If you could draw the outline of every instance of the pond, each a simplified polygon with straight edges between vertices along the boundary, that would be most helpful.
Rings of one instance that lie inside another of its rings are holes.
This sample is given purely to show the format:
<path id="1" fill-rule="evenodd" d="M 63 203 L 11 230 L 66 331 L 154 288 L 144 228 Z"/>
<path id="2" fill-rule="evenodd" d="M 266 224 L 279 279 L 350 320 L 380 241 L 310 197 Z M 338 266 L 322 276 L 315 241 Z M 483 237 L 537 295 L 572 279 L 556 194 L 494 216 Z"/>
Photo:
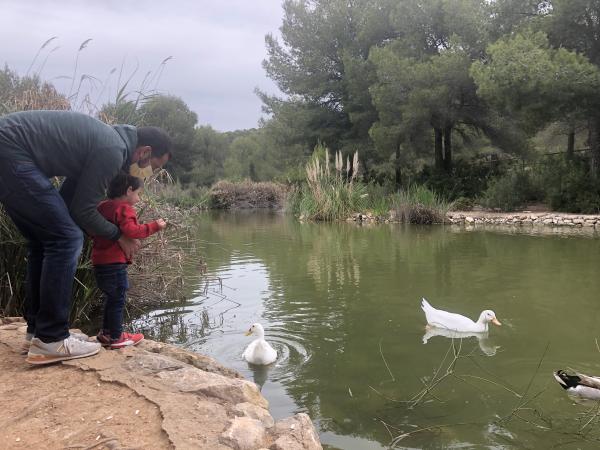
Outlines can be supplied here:
<path id="1" fill-rule="evenodd" d="M 325 448 L 362 449 L 403 448 L 597 448 L 600 434 L 597 430 L 598 406 L 576 403 L 553 381 L 552 372 L 560 368 L 573 368 L 584 373 L 600 375 L 600 350 L 596 340 L 600 333 L 600 240 L 592 236 L 544 236 L 524 232 L 469 230 L 460 227 L 304 223 L 276 212 L 204 213 L 193 224 L 191 234 L 197 238 L 195 251 L 204 258 L 209 272 L 189 286 L 188 303 L 148 314 L 136 322 L 153 336 L 208 355 L 259 384 L 275 419 L 306 411 L 313 419 Z M 503 326 L 491 329 L 487 338 L 452 339 L 442 336 L 425 336 L 425 320 L 420 304 L 423 297 L 436 307 L 476 318 L 483 309 L 493 309 Z M 241 356 L 251 339 L 243 334 L 255 322 L 260 322 L 280 358 L 269 368 L 250 367 Z"/>

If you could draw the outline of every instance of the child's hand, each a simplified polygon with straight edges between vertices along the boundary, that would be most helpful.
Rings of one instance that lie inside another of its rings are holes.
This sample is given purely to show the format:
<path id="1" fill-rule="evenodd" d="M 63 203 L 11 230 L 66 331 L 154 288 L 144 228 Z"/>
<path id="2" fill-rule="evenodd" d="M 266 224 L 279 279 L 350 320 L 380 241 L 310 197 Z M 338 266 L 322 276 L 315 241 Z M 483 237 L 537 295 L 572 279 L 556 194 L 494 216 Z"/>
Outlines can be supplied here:
<path id="1" fill-rule="evenodd" d="M 163 219 L 159 219 L 156 221 L 159 228 L 161 230 L 167 227 L 167 222 Z"/>

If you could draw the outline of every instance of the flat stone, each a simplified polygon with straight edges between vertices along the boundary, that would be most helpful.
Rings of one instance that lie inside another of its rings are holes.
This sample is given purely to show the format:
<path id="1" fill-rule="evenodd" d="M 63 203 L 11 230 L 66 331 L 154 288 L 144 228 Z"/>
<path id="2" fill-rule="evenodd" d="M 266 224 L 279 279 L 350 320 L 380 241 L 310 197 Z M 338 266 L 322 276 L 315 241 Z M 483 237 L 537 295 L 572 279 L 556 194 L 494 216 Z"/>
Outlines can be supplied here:
<path id="1" fill-rule="evenodd" d="M 169 371 L 162 371 L 156 374 L 164 383 L 168 383 L 182 392 L 193 392 L 202 394 L 208 397 L 215 397 L 234 404 L 248 402 L 264 408 L 268 408 L 268 401 L 263 397 L 255 384 L 246 380 L 240 379 L 231 379 L 218 374 L 207 372 L 191 367 L 184 367 L 177 370 Z"/>

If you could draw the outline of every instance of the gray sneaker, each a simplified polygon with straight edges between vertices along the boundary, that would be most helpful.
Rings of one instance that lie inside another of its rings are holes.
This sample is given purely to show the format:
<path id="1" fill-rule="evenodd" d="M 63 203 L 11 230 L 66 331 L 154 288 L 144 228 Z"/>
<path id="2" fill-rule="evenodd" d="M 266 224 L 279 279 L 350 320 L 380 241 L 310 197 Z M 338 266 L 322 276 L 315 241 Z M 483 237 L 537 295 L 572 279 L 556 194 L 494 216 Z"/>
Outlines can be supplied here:
<path id="1" fill-rule="evenodd" d="M 76 339 L 71 336 L 61 341 L 49 343 L 45 343 L 37 338 L 32 339 L 28 354 L 26 361 L 31 364 L 41 365 L 53 363 L 61 361 L 87 357 L 97 354 L 101 348 L 101 344 L 94 342 L 87 342 Z"/>
<path id="2" fill-rule="evenodd" d="M 26 333 L 25 339 L 21 347 L 21 355 L 26 355 L 28 354 L 32 339 L 34 338 L 34 333 Z M 69 336 L 84 342 L 89 342 L 89 336 L 85 334 L 81 333 L 71 332 Z"/>

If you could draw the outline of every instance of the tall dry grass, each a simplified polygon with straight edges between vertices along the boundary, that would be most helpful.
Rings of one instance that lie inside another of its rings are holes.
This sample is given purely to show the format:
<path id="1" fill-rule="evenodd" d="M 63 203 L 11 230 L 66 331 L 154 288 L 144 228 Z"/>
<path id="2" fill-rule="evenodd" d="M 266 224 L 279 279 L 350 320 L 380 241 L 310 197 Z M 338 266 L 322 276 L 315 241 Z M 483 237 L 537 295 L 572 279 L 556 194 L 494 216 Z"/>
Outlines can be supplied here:
<path id="1" fill-rule="evenodd" d="M 362 211 L 367 204 L 367 187 L 358 181 L 357 177 L 360 165 L 357 151 L 351 161 L 348 155 L 345 160 L 340 152 L 335 153 L 333 165 L 330 161 L 329 150 L 322 145 L 318 145 L 312 159 L 306 164 L 306 183 L 291 193 L 288 199 L 288 207 L 291 211 L 305 219 L 327 221 L 342 220 L 347 218 L 354 213 Z"/>

